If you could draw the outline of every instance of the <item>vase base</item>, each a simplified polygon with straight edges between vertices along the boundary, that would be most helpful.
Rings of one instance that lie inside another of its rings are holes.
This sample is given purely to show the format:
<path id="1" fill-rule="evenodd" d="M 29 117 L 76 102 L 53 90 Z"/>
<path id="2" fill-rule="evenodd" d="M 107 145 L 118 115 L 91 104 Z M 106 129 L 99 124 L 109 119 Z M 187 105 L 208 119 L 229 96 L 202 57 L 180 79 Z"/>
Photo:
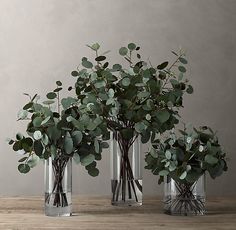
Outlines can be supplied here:
<path id="1" fill-rule="evenodd" d="M 112 197 L 111 204 L 115 206 L 127 206 L 138 206 L 142 205 L 142 180 L 137 180 L 133 179 L 131 180 L 111 180 L 112 190 Z"/>
<path id="2" fill-rule="evenodd" d="M 142 202 L 137 202 L 132 200 L 128 201 L 130 200 L 126 201 L 121 201 L 115 202 L 111 202 L 111 205 L 115 206 L 124 207 L 134 207 L 141 206 L 142 204 Z"/>
<path id="3" fill-rule="evenodd" d="M 165 203 L 164 209 L 164 213 L 169 215 L 178 216 L 200 216 L 205 215 L 206 212 L 205 207 L 205 200 L 204 198 L 199 196 L 195 196 L 195 199 L 182 199 L 176 198 L 174 199 L 170 196 L 165 200 L 164 205 Z"/>
<path id="4" fill-rule="evenodd" d="M 57 217 L 64 217 L 71 216 L 72 214 L 72 207 L 71 196 L 71 192 L 67 192 L 69 193 L 59 193 L 61 194 L 53 193 L 45 193 L 45 214 L 46 216 Z"/>

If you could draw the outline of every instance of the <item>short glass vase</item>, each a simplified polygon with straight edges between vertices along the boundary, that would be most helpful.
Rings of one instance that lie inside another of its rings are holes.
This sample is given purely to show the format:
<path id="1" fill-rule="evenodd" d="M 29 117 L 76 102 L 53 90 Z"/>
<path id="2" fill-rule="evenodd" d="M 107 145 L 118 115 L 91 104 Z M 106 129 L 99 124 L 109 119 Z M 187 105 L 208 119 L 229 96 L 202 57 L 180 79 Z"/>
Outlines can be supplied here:
<path id="1" fill-rule="evenodd" d="M 171 178 L 167 176 L 165 180 L 164 191 L 164 211 L 166 214 L 173 215 L 186 216 L 203 215 L 206 213 L 205 204 L 205 175 L 204 173 L 198 180 L 193 183 L 184 183 L 178 182 Z"/>
<path id="2" fill-rule="evenodd" d="M 44 182 L 45 180 L 45 216 L 72 216 L 72 203 L 71 199 L 72 189 L 72 162 L 71 158 L 65 157 L 60 156 L 60 157 L 53 159 L 51 157 L 45 161 L 45 177 Z"/>

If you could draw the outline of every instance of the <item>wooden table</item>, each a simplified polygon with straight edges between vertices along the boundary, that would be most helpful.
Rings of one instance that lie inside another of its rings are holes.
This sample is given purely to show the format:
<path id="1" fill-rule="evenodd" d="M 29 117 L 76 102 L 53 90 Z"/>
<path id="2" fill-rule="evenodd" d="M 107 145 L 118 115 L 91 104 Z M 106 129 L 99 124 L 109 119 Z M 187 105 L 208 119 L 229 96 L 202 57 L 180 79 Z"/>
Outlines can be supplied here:
<path id="1" fill-rule="evenodd" d="M 137 230 L 182 230 L 186 229 L 211 230 L 218 230 L 222 229 L 227 230 L 236 230 L 236 198 L 218 198 L 210 199 L 207 204 L 208 213 L 206 216 L 190 217 L 183 217 L 171 216 L 163 214 L 161 201 L 157 198 L 147 198 L 144 202 L 143 206 L 126 208 L 111 206 L 109 198 L 105 197 L 93 197 L 77 196 L 73 198 L 73 203 L 74 215 L 71 217 L 45 217 L 43 208 L 44 202 L 42 197 L 0 197 L 0 228 L 5 230 L 10 229 L 14 230 L 23 229 L 58 229 L 72 229 L 95 230 L 121 230 L 125 229 L 130 230 L 134 229 Z"/>

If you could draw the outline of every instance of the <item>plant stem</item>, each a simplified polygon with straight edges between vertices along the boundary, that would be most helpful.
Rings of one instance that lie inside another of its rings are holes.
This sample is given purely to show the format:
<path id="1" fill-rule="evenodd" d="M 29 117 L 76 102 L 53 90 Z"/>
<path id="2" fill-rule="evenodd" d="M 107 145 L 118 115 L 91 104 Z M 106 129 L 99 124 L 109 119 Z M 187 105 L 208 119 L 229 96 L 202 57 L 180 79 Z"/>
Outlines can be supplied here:
<path id="1" fill-rule="evenodd" d="M 63 180 L 66 166 L 68 162 L 69 158 L 62 158 L 58 157 L 58 158 L 53 160 L 52 162 L 52 166 L 54 177 L 54 182 L 52 191 L 49 192 L 46 197 L 45 200 L 47 204 L 53 204 L 53 206 L 60 207 L 64 207 L 68 206 L 68 202 L 67 199 L 66 194 L 63 187 Z"/>
<path id="2" fill-rule="evenodd" d="M 205 209 L 205 205 L 203 200 L 202 199 L 202 198 L 196 196 L 193 192 L 197 182 L 196 182 L 192 184 L 183 184 L 176 182 L 175 181 L 175 185 L 177 189 L 178 195 L 177 193 L 176 198 L 170 197 L 165 202 L 168 207 L 166 211 L 170 214 L 188 215 L 197 214 L 203 214 Z"/>
<path id="3" fill-rule="evenodd" d="M 114 181 L 112 185 L 112 191 L 113 195 L 112 200 L 113 202 L 117 202 L 121 197 L 121 201 L 126 202 L 128 198 L 129 199 L 135 199 L 136 202 L 139 202 L 137 194 L 137 188 L 141 193 L 142 191 L 142 186 L 139 182 L 138 180 L 135 180 L 130 162 L 129 155 L 129 150 L 130 148 L 133 144 L 137 137 L 137 136 L 134 137 L 128 140 L 123 138 L 119 132 L 115 132 L 114 135 L 115 140 L 117 141 L 120 149 L 121 155 L 121 160 L 117 163 L 121 165 L 120 166 L 119 180 L 118 181 Z M 113 153 L 116 154 L 118 153 Z"/>

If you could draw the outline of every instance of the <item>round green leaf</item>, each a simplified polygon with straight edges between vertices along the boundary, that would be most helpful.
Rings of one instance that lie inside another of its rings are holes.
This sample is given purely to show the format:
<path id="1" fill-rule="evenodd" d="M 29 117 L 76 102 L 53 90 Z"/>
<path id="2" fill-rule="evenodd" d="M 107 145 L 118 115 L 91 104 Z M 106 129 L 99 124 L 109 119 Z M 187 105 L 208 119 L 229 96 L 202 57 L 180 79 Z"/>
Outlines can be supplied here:
<path id="1" fill-rule="evenodd" d="M 27 173 L 30 171 L 30 166 L 27 164 L 20 164 L 18 167 L 19 172 L 26 174 Z"/>
<path id="2" fill-rule="evenodd" d="M 82 65 L 86 68 L 92 68 L 93 66 L 94 65 L 90 62 L 86 60 L 84 60 L 83 62 L 82 60 Z"/>
<path id="3" fill-rule="evenodd" d="M 16 151 L 21 150 L 22 149 L 22 145 L 20 141 L 16 141 L 13 145 L 13 150 Z"/>
<path id="4" fill-rule="evenodd" d="M 27 164 L 29 165 L 30 169 L 31 168 L 35 167 L 38 163 L 40 158 L 38 156 L 34 155 L 28 160 Z"/>
<path id="5" fill-rule="evenodd" d="M 97 51 L 100 47 L 101 46 L 97 43 L 94 44 L 90 47 L 95 51 Z"/>
<path id="6" fill-rule="evenodd" d="M 49 116 L 45 118 L 41 123 L 41 125 L 43 125 L 47 123 L 50 119 L 52 117 Z"/>
<path id="7" fill-rule="evenodd" d="M 78 145 L 82 140 L 83 136 L 82 132 L 77 130 L 78 131 L 75 131 L 72 133 L 72 137 L 76 145 Z"/>
<path id="8" fill-rule="evenodd" d="M 92 154 L 91 154 L 84 156 L 81 160 L 81 164 L 84 166 L 88 166 L 89 165 L 95 160 L 95 156 Z"/>
<path id="9" fill-rule="evenodd" d="M 126 77 L 122 79 L 122 85 L 125 86 L 129 86 L 130 84 L 130 79 Z"/>
<path id="10" fill-rule="evenodd" d="M 79 75 L 78 71 L 72 71 L 71 74 L 73 77 L 77 77 Z"/>
<path id="11" fill-rule="evenodd" d="M 179 60 L 182 64 L 187 64 L 188 63 L 186 59 L 182 57 L 180 57 Z"/>
<path id="12" fill-rule="evenodd" d="M 18 140 L 22 140 L 24 136 L 20 133 L 17 133 L 16 136 L 17 141 Z"/>
<path id="13" fill-rule="evenodd" d="M 57 95 L 55 92 L 51 92 L 46 95 L 48 99 L 54 99 L 58 96 Z"/>
<path id="14" fill-rule="evenodd" d="M 186 91 L 188 94 L 192 94 L 193 92 L 194 91 L 192 86 L 190 85 L 189 85 Z"/>
<path id="15" fill-rule="evenodd" d="M 46 105 L 50 105 L 54 103 L 56 101 L 51 100 L 48 100 L 41 102 Z"/>
<path id="16" fill-rule="evenodd" d="M 153 158 L 157 158 L 158 156 L 157 151 L 153 148 L 151 148 L 150 153 Z"/>
<path id="17" fill-rule="evenodd" d="M 42 154 L 44 150 L 44 148 L 40 140 L 36 140 L 34 143 L 34 150 L 36 155 L 40 157 Z"/>
<path id="18" fill-rule="evenodd" d="M 151 116 L 152 115 L 148 114 L 145 116 L 146 120 L 149 120 L 147 121 L 151 120 Z"/>
<path id="19" fill-rule="evenodd" d="M 7 138 L 6 141 L 9 145 L 12 145 L 14 142 L 15 141 L 10 138 Z"/>
<path id="20" fill-rule="evenodd" d="M 33 102 L 30 102 L 26 104 L 23 108 L 23 110 L 26 110 L 32 107 L 33 106 Z"/>
<path id="21" fill-rule="evenodd" d="M 70 132 L 67 132 L 64 140 L 64 149 L 67 154 L 71 154 L 73 150 L 73 141 L 69 133 Z"/>
<path id="22" fill-rule="evenodd" d="M 95 152 L 98 153 L 99 153 L 100 149 L 99 143 L 97 139 L 96 138 L 94 142 Z"/>
<path id="23" fill-rule="evenodd" d="M 186 68 L 183 66 L 179 66 L 178 68 L 180 72 L 185 73 L 186 72 Z"/>
<path id="24" fill-rule="evenodd" d="M 62 86 L 62 82 L 60 81 L 56 81 L 56 83 L 58 86 Z"/>
<path id="25" fill-rule="evenodd" d="M 172 155 L 170 151 L 168 149 L 165 153 L 165 155 L 166 159 L 170 160 Z"/>
<path id="26" fill-rule="evenodd" d="M 161 110 L 157 112 L 156 115 L 157 119 L 162 123 L 165 123 L 170 117 L 170 113 L 166 110 Z"/>
<path id="27" fill-rule="evenodd" d="M 179 178 L 182 180 L 186 178 L 187 174 L 187 172 L 185 170 L 180 176 Z"/>
<path id="28" fill-rule="evenodd" d="M 168 66 L 168 62 L 163 62 L 163 63 L 157 66 L 157 69 L 161 70 L 167 67 Z"/>
<path id="29" fill-rule="evenodd" d="M 57 87 L 59 88 L 54 89 L 54 92 L 58 92 L 62 90 L 62 87 Z"/>
<path id="30" fill-rule="evenodd" d="M 136 46 L 134 43 L 129 43 L 128 45 L 128 49 L 132 51 L 133 50 L 135 50 Z"/>
<path id="31" fill-rule="evenodd" d="M 108 96 L 111 98 L 115 97 L 114 96 L 114 91 L 111 87 L 108 92 Z"/>
<path id="32" fill-rule="evenodd" d="M 42 133 L 38 130 L 34 132 L 33 136 L 35 140 L 40 140 L 42 137 Z"/>
<path id="33" fill-rule="evenodd" d="M 123 56 L 127 55 L 128 51 L 129 50 L 125 47 L 121 47 L 119 50 L 119 54 L 122 56 Z"/>
<path id="34" fill-rule="evenodd" d="M 33 121 L 34 128 L 35 127 L 40 127 L 42 122 L 42 118 L 40 117 L 35 117 Z"/>
<path id="35" fill-rule="evenodd" d="M 99 62 L 102 61 L 103 61 L 107 58 L 104 56 L 99 56 L 94 59 Z"/>
<path id="36" fill-rule="evenodd" d="M 95 177 L 99 175 L 99 170 L 96 168 L 90 167 L 88 170 L 88 174 L 93 177 Z"/>
<path id="37" fill-rule="evenodd" d="M 18 120 L 19 119 L 23 119 L 27 118 L 28 112 L 25 110 L 20 110 L 17 115 Z"/>
<path id="38" fill-rule="evenodd" d="M 114 64 L 112 68 L 112 69 L 116 71 L 120 71 L 122 68 L 123 67 L 119 64 Z"/>
<path id="39" fill-rule="evenodd" d="M 45 134 L 44 134 L 41 139 L 44 144 L 44 145 L 48 145 L 49 141 L 49 139 L 47 135 Z"/>
<path id="40" fill-rule="evenodd" d="M 73 159 L 77 165 L 78 164 L 80 163 L 80 155 L 78 153 L 74 153 L 73 158 Z"/>
<path id="41" fill-rule="evenodd" d="M 207 154 L 205 157 L 205 161 L 209 164 L 213 165 L 217 163 L 218 163 L 218 159 L 215 157 L 211 155 Z"/>
<path id="42" fill-rule="evenodd" d="M 135 128 L 136 132 L 140 133 L 146 129 L 146 125 L 142 122 L 139 122 L 135 124 Z"/>
<path id="43" fill-rule="evenodd" d="M 98 81 L 93 85 L 97 88 L 101 88 L 106 86 L 106 82 L 102 80 L 100 80 Z"/>
<path id="44" fill-rule="evenodd" d="M 160 176 L 166 176 L 170 173 L 166 170 L 161 170 L 159 173 Z"/>

